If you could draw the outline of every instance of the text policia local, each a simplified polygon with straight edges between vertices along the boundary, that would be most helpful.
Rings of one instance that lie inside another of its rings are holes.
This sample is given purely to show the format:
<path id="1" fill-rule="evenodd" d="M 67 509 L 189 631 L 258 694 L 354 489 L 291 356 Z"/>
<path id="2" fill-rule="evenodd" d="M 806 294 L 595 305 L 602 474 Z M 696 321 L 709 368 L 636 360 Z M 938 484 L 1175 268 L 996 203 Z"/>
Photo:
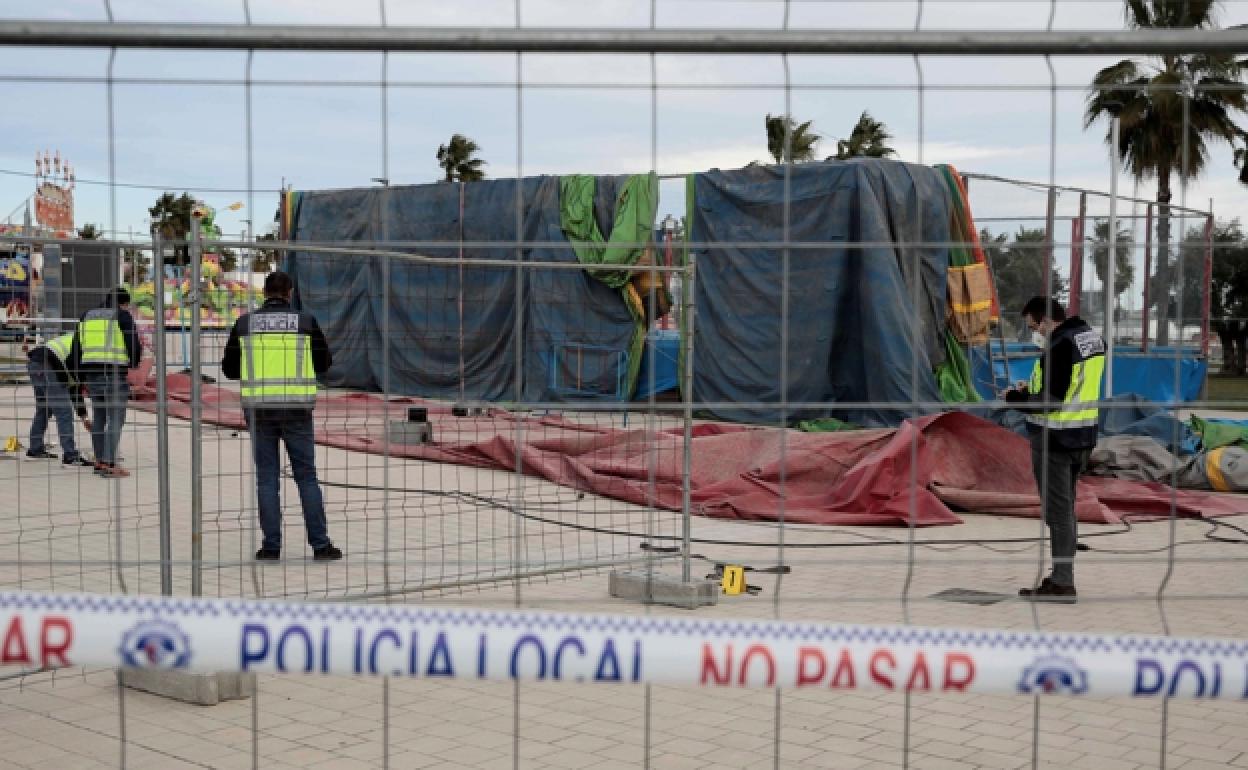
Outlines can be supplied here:
<path id="1" fill-rule="evenodd" d="M 971 654 L 959 652 L 807 646 L 775 648 L 765 643 L 704 642 L 692 645 L 688 639 L 668 639 L 671 646 L 647 663 L 646 649 L 657 650 L 664 640 L 617 637 L 598 634 L 564 635 L 478 632 L 474 633 L 386 628 L 309 628 L 296 623 L 279 629 L 258 622 L 243 625 L 240 643 L 240 664 L 242 671 L 318 672 L 420 677 L 518 678 L 534 680 L 611 682 L 684 681 L 693 684 L 739 686 L 820 686 L 839 689 L 868 688 L 921 691 L 965 691 L 975 682 L 976 668 Z"/>

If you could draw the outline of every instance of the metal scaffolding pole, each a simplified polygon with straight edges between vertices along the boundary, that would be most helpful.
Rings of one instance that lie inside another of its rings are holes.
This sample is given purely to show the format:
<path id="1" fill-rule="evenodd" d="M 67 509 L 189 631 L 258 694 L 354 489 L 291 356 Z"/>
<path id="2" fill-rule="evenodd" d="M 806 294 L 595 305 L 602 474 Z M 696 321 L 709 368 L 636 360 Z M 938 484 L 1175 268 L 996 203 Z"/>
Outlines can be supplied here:
<path id="1" fill-rule="evenodd" d="M 1086 224 L 1087 193 L 1080 193 L 1078 216 L 1072 218 L 1071 227 L 1072 232 L 1071 239 L 1070 273 L 1070 299 L 1068 305 L 1069 315 L 1078 315 L 1080 311 L 1081 296 L 1083 283 L 1083 272 L 1084 244 Z"/>
<path id="2" fill-rule="evenodd" d="M 1149 323 L 1151 270 L 1152 242 L 1153 234 L 1153 203 L 1148 203 L 1146 210 L 1145 241 L 1143 275 L 1143 301 L 1141 317 L 1141 326 L 1142 352 L 1148 353 L 1150 337 Z"/>

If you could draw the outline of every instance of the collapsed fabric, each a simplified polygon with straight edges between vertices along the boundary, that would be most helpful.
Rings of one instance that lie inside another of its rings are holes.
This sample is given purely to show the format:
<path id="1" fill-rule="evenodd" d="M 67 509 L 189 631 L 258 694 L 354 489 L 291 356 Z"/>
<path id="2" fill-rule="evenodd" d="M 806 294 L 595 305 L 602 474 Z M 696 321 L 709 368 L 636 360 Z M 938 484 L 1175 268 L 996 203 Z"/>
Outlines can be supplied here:
<path id="1" fill-rule="evenodd" d="M 694 401 L 718 405 L 707 409 L 715 417 L 752 422 L 792 421 L 830 416 L 867 426 L 894 425 L 916 412 L 905 405 L 943 400 L 934 369 L 945 361 L 947 244 L 950 226 L 949 191 L 939 171 L 928 167 L 871 159 L 709 172 L 691 175 L 687 202 L 690 246 L 696 258 L 696 297 Z M 815 408 L 780 410 L 781 401 L 820 404 Z M 787 352 L 782 345 L 786 287 L 787 291 Z M 837 402 L 869 402 L 877 405 L 837 408 Z M 785 254 L 785 237 L 795 244 Z"/>
<path id="2" fill-rule="evenodd" d="M 619 292 L 580 270 L 432 264 L 412 259 L 296 251 L 284 264 L 295 280 L 297 305 L 317 316 L 330 343 L 335 363 L 325 380 L 330 386 L 453 399 L 530 402 L 625 398 L 640 355 L 636 321 Z M 577 258 L 561 227 L 560 178 L 544 177 L 447 184 L 308 192 L 290 196 L 291 240 L 310 243 L 344 241 L 434 257 L 576 264 Z M 629 177 L 597 177 L 593 212 L 609 231 L 619 191 Z M 521 372 L 517 373 L 517 322 L 523 337 Z M 516 237 L 531 243 L 517 253 Z M 421 242 L 419 249 L 403 242 Z"/>
<path id="3" fill-rule="evenodd" d="M 716 423 L 695 425 L 692 452 L 691 494 L 695 513 L 715 517 L 775 521 L 781 510 L 789 523 L 877 526 L 929 526 L 961 522 L 959 512 L 968 511 L 1034 517 L 1040 514 L 1027 439 L 960 411 L 909 420 L 899 428 L 823 433 L 809 433 Z M 438 444 L 388 446 L 385 440 L 385 419 L 402 419 L 413 400 L 385 402 L 373 395 L 322 395 L 316 410 L 318 443 L 350 450 L 506 471 L 519 467 L 526 473 L 558 484 L 633 503 L 680 510 L 682 498 L 682 428 L 654 431 L 605 428 L 552 416 L 536 417 L 495 410 L 480 418 L 451 417 L 450 405 L 425 402 Z M 1248 512 L 1248 497 L 1176 490 L 1162 484 L 1086 477 L 1079 484 L 1075 511 L 1082 522 L 1115 522 L 1122 516 L 1166 518 L 1173 508 L 1179 516 L 1212 516 Z M 244 424 L 237 391 L 206 385 L 201 388 L 205 421 L 241 428 Z M 170 415 L 189 416 L 189 376 L 169 375 Z M 155 387 L 150 383 L 134 390 L 140 408 L 155 410 Z"/>

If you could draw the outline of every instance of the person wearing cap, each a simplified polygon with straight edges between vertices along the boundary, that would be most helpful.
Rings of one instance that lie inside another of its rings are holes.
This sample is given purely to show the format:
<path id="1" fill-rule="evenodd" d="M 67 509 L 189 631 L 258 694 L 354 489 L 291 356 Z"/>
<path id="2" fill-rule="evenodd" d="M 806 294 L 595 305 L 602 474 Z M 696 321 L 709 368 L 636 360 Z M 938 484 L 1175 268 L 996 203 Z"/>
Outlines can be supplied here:
<path id="1" fill-rule="evenodd" d="M 302 505 L 307 539 L 315 561 L 331 561 L 343 558 L 342 551 L 333 545 L 329 536 L 323 498 L 315 467 L 315 436 L 312 416 L 316 401 L 317 377 L 330 369 L 332 359 L 325 336 L 313 315 L 292 308 L 293 280 L 286 272 L 274 271 L 265 278 L 263 306 L 235 321 L 225 347 L 220 371 L 228 379 L 239 380 L 241 401 L 252 441 L 253 456 L 256 472 L 258 512 L 263 539 L 255 558 L 263 562 L 281 559 L 282 538 L 280 492 L 280 443 L 284 443 Z"/>
<path id="2" fill-rule="evenodd" d="M 77 366 L 72 357 L 73 332 L 52 337 L 28 351 L 27 369 L 35 397 L 36 412 L 30 428 L 30 443 L 25 456 L 30 459 L 57 459 L 57 455 L 49 451 L 45 442 L 45 436 L 49 422 L 55 419 L 62 452 L 61 461 L 67 468 L 92 467 L 93 463 L 81 456 L 76 446 L 73 416 L 75 411 L 89 431 L 91 427 L 79 385 L 74 376 Z"/>
<path id="3" fill-rule="evenodd" d="M 129 387 L 127 381 L 127 371 L 140 365 L 141 345 L 133 318 L 129 312 L 130 296 L 126 289 L 119 288 L 110 292 L 102 304 L 83 315 L 74 334 L 71 356 L 77 363 L 82 381 L 86 384 L 92 407 L 91 434 L 95 458 L 95 472 L 105 478 L 122 478 L 130 474 L 117 464 L 119 446 L 126 415 Z"/>

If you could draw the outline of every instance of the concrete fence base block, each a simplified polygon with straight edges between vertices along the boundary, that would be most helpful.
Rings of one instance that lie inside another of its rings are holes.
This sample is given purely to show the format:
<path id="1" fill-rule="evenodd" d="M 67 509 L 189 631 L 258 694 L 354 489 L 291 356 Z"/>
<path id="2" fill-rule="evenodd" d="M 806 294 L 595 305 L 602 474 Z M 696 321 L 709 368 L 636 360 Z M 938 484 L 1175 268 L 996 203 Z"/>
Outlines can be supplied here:
<path id="1" fill-rule="evenodd" d="M 677 577 L 659 572 L 614 571 L 609 574 L 609 593 L 612 597 L 689 609 L 717 604 L 720 592 L 720 586 L 714 581 L 699 579 L 683 582 Z"/>
<path id="2" fill-rule="evenodd" d="M 199 705 L 215 705 L 222 701 L 248 698 L 254 695 L 256 686 L 255 675 L 227 672 L 212 674 L 201 674 L 178 671 L 122 668 L 117 670 L 118 681 L 124 686 L 184 702 Z"/>

